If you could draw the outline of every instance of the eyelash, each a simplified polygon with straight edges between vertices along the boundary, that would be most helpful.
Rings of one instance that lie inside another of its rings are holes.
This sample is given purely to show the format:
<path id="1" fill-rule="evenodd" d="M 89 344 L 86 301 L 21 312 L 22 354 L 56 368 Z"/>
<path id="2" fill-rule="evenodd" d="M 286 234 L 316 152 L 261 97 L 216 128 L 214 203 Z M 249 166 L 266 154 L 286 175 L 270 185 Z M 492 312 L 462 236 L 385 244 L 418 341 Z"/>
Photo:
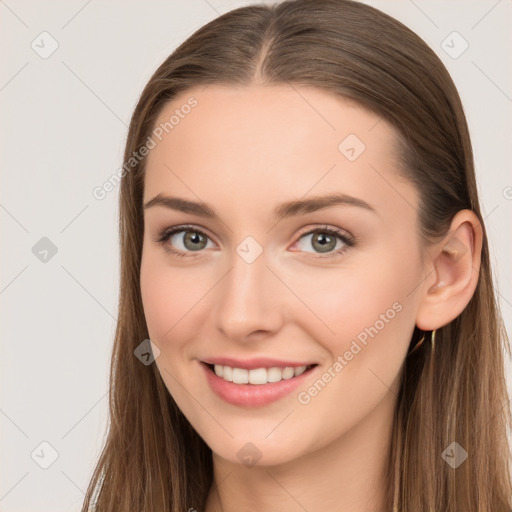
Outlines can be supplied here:
<path id="1" fill-rule="evenodd" d="M 299 236 L 299 240 L 305 236 L 316 233 L 320 233 L 332 235 L 340 239 L 345 244 L 342 248 L 324 255 L 318 255 L 313 257 L 318 258 L 334 258 L 339 257 L 350 248 L 356 246 L 356 239 L 340 229 L 327 226 L 321 226 L 304 233 Z M 161 231 L 158 236 L 155 242 L 162 244 L 164 248 L 164 250 L 178 257 L 197 257 L 199 254 L 192 255 L 188 253 L 177 250 L 168 245 L 166 245 L 168 240 L 176 233 L 181 232 L 193 231 L 194 233 L 198 233 L 209 239 L 211 238 L 201 230 L 192 225 L 181 225 L 169 229 L 167 228 Z"/>

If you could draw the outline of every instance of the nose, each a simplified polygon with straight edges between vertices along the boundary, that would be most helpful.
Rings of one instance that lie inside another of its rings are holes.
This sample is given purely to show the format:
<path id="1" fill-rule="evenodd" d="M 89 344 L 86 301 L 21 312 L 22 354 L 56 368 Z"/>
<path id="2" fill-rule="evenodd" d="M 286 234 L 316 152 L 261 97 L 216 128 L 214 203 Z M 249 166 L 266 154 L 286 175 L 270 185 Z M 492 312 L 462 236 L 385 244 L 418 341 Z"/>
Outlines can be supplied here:
<path id="1" fill-rule="evenodd" d="M 243 342 L 266 336 L 268 337 L 279 331 L 286 315 L 284 303 L 281 303 L 284 291 L 282 284 L 267 266 L 267 260 L 262 253 L 253 263 L 248 263 L 235 252 L 232 259 L 232 268 L 217 287 L 217 293 L 214 304 L 214 315 L 216 327 L 224 336 L 234 341 Z"/>

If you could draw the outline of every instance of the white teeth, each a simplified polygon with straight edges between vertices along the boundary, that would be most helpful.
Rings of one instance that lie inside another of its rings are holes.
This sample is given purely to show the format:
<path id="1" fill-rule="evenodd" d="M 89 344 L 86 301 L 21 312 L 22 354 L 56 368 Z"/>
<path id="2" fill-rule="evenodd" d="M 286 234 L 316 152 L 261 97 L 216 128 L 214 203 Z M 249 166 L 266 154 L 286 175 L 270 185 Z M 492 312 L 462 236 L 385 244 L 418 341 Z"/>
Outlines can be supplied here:
<path id="1" fill-rule="evenodd" d="M 267 369 L 263 368 L 258 368 L 260 369 L 252 369 L 248 371 L 248 380 L 250 384 L 254 384 L 258 385 L 267 383 Z"/>
<path id="2" fill-rule="evenodd" d="M 273 367 L 268 369 L 267 373 L 268 373 L 267 377 L 267 381 L 270 382 L 278 382 L 283 379 L 282 378 L 282 372 L 280 368 L 276 367 Z"/>
<path id="3" fill-rule="evenodd" d="M 214 369 L 215 374 L 227 381 L 239 384 L 245 384 L 249 383 L 255 385 L 260 385 L 268 383 L 278 382 L 284 379 L 286 380 L 300 375 L 306 371 L 307 366 L 280 368 L 282 367 L 261 368 L 248 370 L 215 364 Z"/>
<path id="4" fill-rule="evenodd" d="M 294 371 L 294 376 L 298 376 L 305 372 L 306 368 L 306 366 L 302 366 L 300 367 L 296 367 Z"/>
<path id="5" fill-rule="evenodd" d="M 289 379 L 293 377 L 294 375 L 294 368 L 292 367 L 287 367 L 283 370 L 282 374 L 282 378 L 285 379 Z"/>
<path id="6" fill-rule="evenodd" d="M 232 379 L 233 383 L 240 384 L 247 384 L 249 381 L 249 370 L 245 369 L 237 368 L 233 368 Z"/>
<path id="7" fill-rule="evenodd" d="M 222 378 L 227 381 L 232 382 L 233 380 L 233 370 L 231 367 L 225 366 L 227 367 L 223 367 L 220 365 L 214 365 L 217 366 L 221 366 L 222 370 Z"/>

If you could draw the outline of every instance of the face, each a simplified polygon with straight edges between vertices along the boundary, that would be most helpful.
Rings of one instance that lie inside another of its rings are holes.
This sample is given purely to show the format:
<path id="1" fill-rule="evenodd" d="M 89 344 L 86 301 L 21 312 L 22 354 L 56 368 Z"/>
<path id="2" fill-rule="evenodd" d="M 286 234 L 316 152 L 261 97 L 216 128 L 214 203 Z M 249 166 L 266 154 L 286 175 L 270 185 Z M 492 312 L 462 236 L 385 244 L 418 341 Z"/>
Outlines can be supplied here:
<path id="1" fill-rule="evenodd" d="M 144 209 L 144 235 L 140 282 L 145 316 L 151 340 L 160 351 L 155 363 L 171 395 L 194 428 L 217 455 L 237 464 L 249 457 L 259 457 L 259 464 L 285 463 L 343 439 L 354 427 L 391 417 L 400 371 L 410 342 L 419 302 L 418 290 L 426 271 L 421 266 L 417 217 L 418 195 L 413 185 L 399 176 L 394 148 L 396 133 L 387 122 L 348 102 L 313 87 L 255 86 L 240 88 L 212 85 L 187 91 L 167 105 L 154 126 L 167 122 L 177 109 L 182 113 L 149 153 L 144 186 L 144 205 L 156 197 L 180 198 L 184 201 L 154 201 Z M 208 208 L 191 208 L 189 202 L 206 204 Z M 218 375 L 204 362 L 217 363 Z M 338 201 L 322 202 L 324 196 L 336 197 Z M 194 108 L 183 108 L 194 97 Z"/>

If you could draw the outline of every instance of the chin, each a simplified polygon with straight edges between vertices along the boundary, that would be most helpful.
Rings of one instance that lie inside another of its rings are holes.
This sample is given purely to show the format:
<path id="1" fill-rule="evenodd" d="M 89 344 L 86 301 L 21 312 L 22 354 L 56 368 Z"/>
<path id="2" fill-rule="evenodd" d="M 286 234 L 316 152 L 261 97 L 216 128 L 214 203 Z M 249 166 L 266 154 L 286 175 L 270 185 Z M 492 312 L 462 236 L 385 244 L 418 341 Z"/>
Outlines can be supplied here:
<path id="1" fill-rule="evenodd" d="M 259 440 L 249 441 L 249 435 L 242 440 L 238 441 L 231 438 L 228 443 L 222 441 L 218 447 L 216 442 L 212 444 L 207 443 L 212 450 L 214 458 L 217 457 L 231 463 L 249 468 L 275 466 L 288 463 L 298 458 L 303 455 L 303 451 L 299 449 L 296 443 L 291 442 L 289 446 L 283 446 L 282 439 L 270 440 Z"/>

